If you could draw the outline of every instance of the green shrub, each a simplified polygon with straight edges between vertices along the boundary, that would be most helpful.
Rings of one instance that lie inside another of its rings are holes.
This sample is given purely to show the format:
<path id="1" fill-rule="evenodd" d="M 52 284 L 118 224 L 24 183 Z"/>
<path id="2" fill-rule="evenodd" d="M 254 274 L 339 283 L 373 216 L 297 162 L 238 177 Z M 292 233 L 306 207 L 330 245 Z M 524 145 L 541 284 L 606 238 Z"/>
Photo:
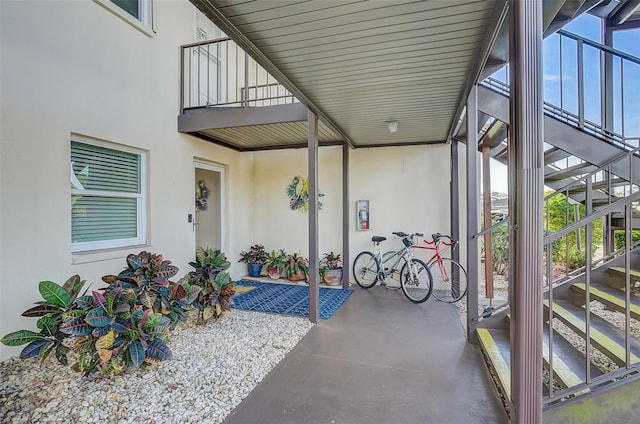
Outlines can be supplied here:
<path id="1" fill-rule="evenodd" d="M 626 241 L 626 232 L 623 230 L 615 230 L 614 233 L 614 250 L 616 250 L 624 248 Z M 632 230 L 632 244 L 640 240 L 640 230 Z"/>

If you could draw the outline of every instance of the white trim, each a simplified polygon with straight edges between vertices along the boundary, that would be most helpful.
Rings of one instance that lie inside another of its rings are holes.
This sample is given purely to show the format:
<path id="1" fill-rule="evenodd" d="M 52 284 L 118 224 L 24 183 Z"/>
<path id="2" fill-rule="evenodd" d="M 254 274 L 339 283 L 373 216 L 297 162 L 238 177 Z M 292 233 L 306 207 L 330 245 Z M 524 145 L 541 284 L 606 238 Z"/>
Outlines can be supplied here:
<path id="1" fill-rule="evenodd" d="M 156 32 L 154 24 L 155 24 L 155 9 L 153 6 L 153 0 L 143 0 L 140 9 L 140 21 L 109 0 L 92 0 L 143 33 L 150 37 Z"/>
<path id="2" fill-rule="evenodd" d="M 71 241 L 71 250 L 72 254 L 83 253 L 89 253 L 92 251 L 108 249 L 129 247 L 137 245 L 144 245 L 147 241 L 147 172 L 148 152 L 143 150 L 95 139 L 93 138 L 72 133 L 70 137 L 70 147 L 72 142 L 77 142 L 124 152 L 136 154 L 140 157 L 140 193 L 135 193 L 94 190 L 86 190 L 70 189 L 70 195 L 78 195 L 108 197 L 131 198 L 137 199 L 136 206 L 137 223 L 136 223 L 137 237 L 133 238 L 94 241 L 86 242 L 75 242 Z M 73 174 L 73 169 L 70 167 L 70 173 Z"/>
<path id="3" fill-rule="evenodd" d="M 195 170 L 200 169 L 217 172 L 220 174 L 220 250 L 224 253 L 226 245 L 226 200 L 226 167 L 222 165 L 204 161 L 200 159 L 194 158 L 193 162 L 194 168 L 194 187 L 195 185 Z M 195 215 L 195 200 L 194 203 L 194 217 Z M 194 252 L 197 247 L 198 246 L 194 246 Z M 195 242 L 195 236 L 194 238 L 194 244 Z"/>

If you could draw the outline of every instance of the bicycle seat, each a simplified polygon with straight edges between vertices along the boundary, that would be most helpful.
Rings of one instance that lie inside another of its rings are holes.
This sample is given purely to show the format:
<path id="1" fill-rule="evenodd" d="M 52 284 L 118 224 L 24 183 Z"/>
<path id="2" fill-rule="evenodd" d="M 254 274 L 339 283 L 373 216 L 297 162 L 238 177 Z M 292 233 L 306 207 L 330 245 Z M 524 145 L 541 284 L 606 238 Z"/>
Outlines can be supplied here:
<path id="1" fill-rule="evenodd" d="M 383 236 L 373 236 L 371 240 L 373 241 L 371 242 L 379 243 L 386 240 L 387 238 Z"/>

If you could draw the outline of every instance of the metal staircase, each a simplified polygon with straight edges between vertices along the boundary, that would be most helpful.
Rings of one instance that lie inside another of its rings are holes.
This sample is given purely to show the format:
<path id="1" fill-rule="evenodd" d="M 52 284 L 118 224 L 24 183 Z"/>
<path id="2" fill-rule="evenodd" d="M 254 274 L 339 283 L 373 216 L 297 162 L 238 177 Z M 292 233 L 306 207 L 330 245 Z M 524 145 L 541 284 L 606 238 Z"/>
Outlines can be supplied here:
<path id="1" fill-rule="evenodd" d="M 543 360 L 545 372 L 543 385 L 544 423 L 579 422 L 640 422 L 640 410 L 629 405 L 637 403 L 637 391 L 640 386 L 640 250 L 632 241 L 632 230 L 640 227 L 640 138 L 625 128 L 624 113 L 614 127 L 623 129 L 617 133 L 605 120 L 595 122 L 585 119 L 583 103 L 575 113 L 548 102 L 545 106 L 544 141 L 545 185 L 554 191 L 545 198 L 545 211 L 551 211 L 551 201 L 561 199 L 581 212 L 566 219 L 564 227 L 552 233 L 545 216 L 547 232 L 544 241 L 545 279 L 542 283 L 545 290 L 543 306 L 545 318 Z M 509 88 L 506 83 L 489 78 L 478 89 L 479 120 L 482 146 L 490 146 L 493 158 L 507 165 L 506 126 L 509 122 Z M 511 395 L 510 363 L 509 312 L 508 307 L 490 317 L 480 319 L 476 333 L 489 367 L 508 407 Z M 640 60 L 562 31 L 558 35 L 576 41 L 576 49 L 597 49 L 603 64 L 619 61 L 621 69 L 632 67 L 640 75 Z M 571 269 L 568 265 L 570 237 L 582 240 L 583 266 Z M 614 230 L 624 230 L 624 246 L 614 246 Z M 593 239 L 593 229 L 597 226 L 604 228 L 604 239 Z M 578 68 L 585 65 L 580 61 L 584 52 L 577 52 Z M 584 95 L 578 87 L 579 102 L 585 102 Z"/>

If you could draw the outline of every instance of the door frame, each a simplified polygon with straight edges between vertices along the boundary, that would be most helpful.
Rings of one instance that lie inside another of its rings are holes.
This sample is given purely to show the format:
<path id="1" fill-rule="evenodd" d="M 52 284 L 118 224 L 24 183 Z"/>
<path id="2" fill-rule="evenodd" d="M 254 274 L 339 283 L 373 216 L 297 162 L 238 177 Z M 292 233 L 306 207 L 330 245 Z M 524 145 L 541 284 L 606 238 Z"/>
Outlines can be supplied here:
<path id="1" fill-rule="evenodd" d="M 222 165 L 207 161 L 202 159 L 194 158 L 193 161 L 194 178 L 193 187 L 197 184 L 195 173 L 197 169 L 199 169 L 216 172 L 220 173 L 220 250 L 224 253 L 226 245 L 226 167 Z M 198 230 L 194 230 L 194 252 L 197 247 L 197 238 L 195 232 Z M 195 199 L 194 195 L 193 207 L 194 209 L 194 221 L 196 216 Z"/>

